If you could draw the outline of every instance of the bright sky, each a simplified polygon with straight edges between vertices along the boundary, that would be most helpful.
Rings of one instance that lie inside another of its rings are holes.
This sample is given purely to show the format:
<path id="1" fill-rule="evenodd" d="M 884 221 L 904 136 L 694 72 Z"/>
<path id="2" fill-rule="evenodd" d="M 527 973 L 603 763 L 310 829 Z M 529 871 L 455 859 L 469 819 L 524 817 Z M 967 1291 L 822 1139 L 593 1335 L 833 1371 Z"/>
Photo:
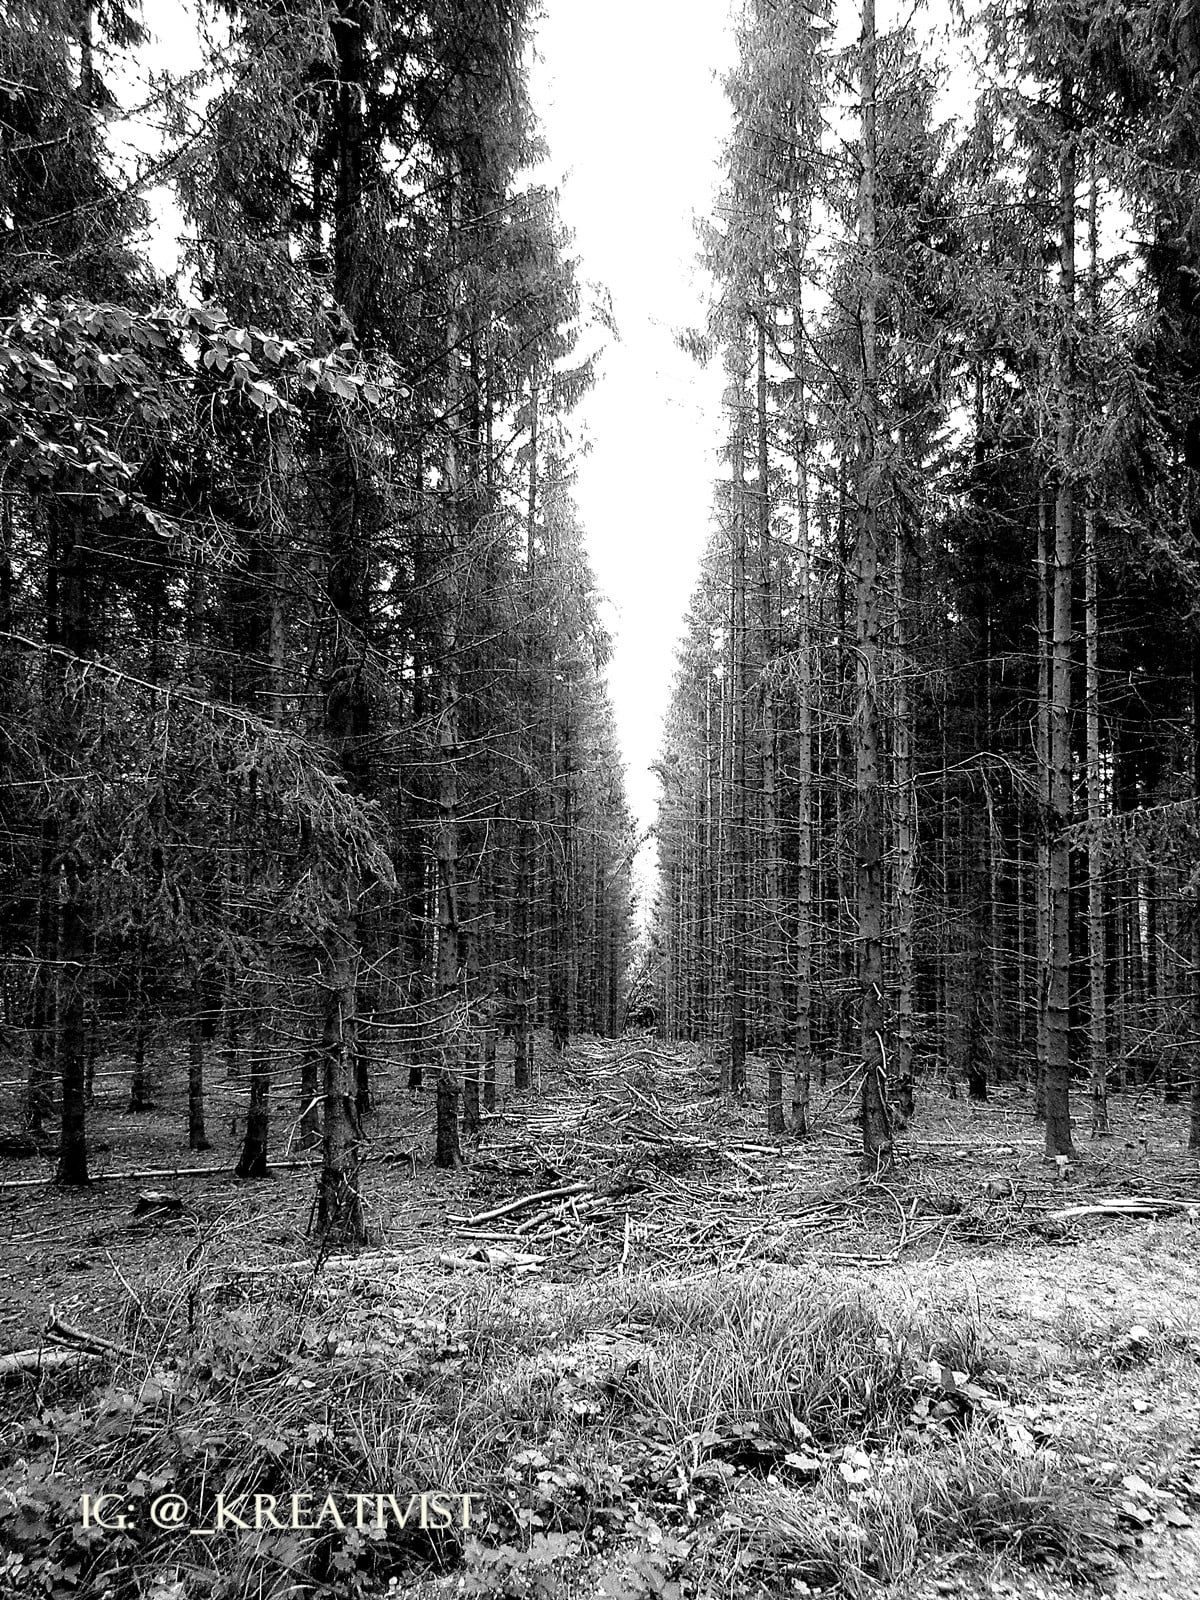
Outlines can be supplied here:
<path id="1" fill-rule="evenodd" d="M 610 624 L 616 646 L 608 677 L 628 769 L 629 799 L 643 828 L 654 820 L 657 784 L 648 766 L 658 753 L 677 643 L 706 538 L 722 433 L 720 364 L 704 371 L 674 343 L 675 329 L 704 325 L 709 285 L 696 263 L 695 217 L 711 214 L 720 149 L 730 123 L 719 76 L 734 63 L 727 0 L 609 0 L 604 6 L 583 6 L 579 0 L 545 0 L 531 90 L 550 149 L 550 181 L 561 180 L 561 212 L 575 239 L 581 275 L 609 289 L 621 338 L 605 353 L 598 383 L 579 408 L 592 448 L 580 464 L 576 497 L 598 583 L 611 602 Z"/>

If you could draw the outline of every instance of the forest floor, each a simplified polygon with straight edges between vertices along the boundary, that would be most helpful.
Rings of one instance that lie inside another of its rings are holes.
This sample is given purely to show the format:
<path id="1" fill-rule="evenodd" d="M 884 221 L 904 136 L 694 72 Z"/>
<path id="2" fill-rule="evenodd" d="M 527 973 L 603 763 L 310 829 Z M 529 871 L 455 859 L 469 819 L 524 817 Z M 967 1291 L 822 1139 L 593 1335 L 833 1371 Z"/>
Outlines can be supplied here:
<path id="1" fill-rule="evenodd" d="M 1200 1584 L 1200 1171 L 1186 1151 L 1186 1110 L 1139 1091 L 1112 1097 L 1113 1137 L 1079 1140 L 1079 1159 L 1064 1173 L 1045 1165 L 1026 1097 L 1009 1088 L 977 1106 L 930 1085 L 886 1183 L 859 1179 L 851 1084 L 814 1091 L 814 1133 L 805 1143 L 764 1135 L 761 1075 L 743 1103 L 723 1098 L 700 1053 L 640 1038 L 578 1042 L 561 1062 L 542 1061 L 533 1092 L 504 1096 L 461 1172 L 432 1167 L 432 1098 L 382 1080 L 363 1168 L 373 1246 L 318 1259 L 307 1240 L 315 1170 L 281 1121 L 273 1180 L 243 1185 L 230 1178 L 244 1085 L 213 1081 L 208 1112 L 218 1148 L 199 1158 L 180 1150 L 184 1061 L 162 1056 L 155 1114 L 128 1115 L 124 1063 L 108 1062 L 92 1120 L 97 1182 L 81 1196 L 49 1187 L 46 1156 L 0 1161 L 0 1348 L 37 1347 L 54 1319 L 111 1344 L 72 1369 L 28 1375 L 0 1391 L 0 1593 L 181 1600 L 194 1596 L 432 1597 L 464 1592 L 566 1600 L 698 1600 L 728 1595 L 1061 1596 L 1091 1588 L 1128 1600 L 1193 1600 Z M 298 1529 L 253 1523 L 255 1493 L 339 1507 Z M 1133 1196 L 1162 1201 L 1158 1216 L 1056 1215 Z M 83 1527 L 80 1496 L 104 1493 L 127 1527 Z M 173 1494 L 187 1507 L 180 1526 L 154 1527 L 152 1503 Z M 145 1188 L 169 1190 L 181 1207 L 135 1214 Z M 211 1531 L 217 1493 L 248 1526 Z M 470 1530 L 443 1526 L 462 1493 L 471 1494 Z M 422 1489 L 448 1497 L 422 1517 Z"/>

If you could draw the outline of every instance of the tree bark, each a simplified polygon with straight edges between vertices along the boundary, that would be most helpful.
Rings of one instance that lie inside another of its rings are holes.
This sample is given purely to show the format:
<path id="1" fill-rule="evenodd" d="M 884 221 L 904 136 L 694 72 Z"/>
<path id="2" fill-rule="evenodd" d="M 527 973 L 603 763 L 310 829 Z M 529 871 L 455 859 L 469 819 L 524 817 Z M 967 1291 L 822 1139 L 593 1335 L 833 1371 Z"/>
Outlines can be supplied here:
<path id="1" fill-rule="evenodd" d="M 890 1169 L 893 1159 L 891 1121 L 888 1105 L 884 1034 L 883 909 L 883 803 L 880 767 L 879 650 L 879 477 L 881 469 L 878 406 L 876 190 L 876 127 L 877 49 L 874 0 L 863 0 L 861 48 L 861 177 L 858 202 L 860 269 L 863 275 L 860 309 L 862 368 L 857 469 L 856 622 L 858 708 L 856 732 L 858 971 L 860 1042 L 863 1070 L 862 1108 L 863 1168 L 870 1174 Z"/>
<path id="2" fill-rule="evenodd" d="M 783 1089 L 783 1062 L 786 1046 L 784 1016 L 783 964 L 786 958 L 786 935 L 781 894 L 781 855 L 777 787 L 777 741 L 774 675 L 778 653 L 775 613 L 774 553 L 772 548 L 769 464 L 766 314 L 767 303 L 764 285 L 757 316 L 756 404 L 758 561 L 759 565 L 759 678 L 763 880 L 762 902 L 766 1013 L 762 1046 L 768 1065 L 767 1128 L 772 1133 L 784 1132 Z"/>
<path id="3" fill-rule="evenodd" d="M 348 917 L 344 925 L 333 930 L 328 937 L 325 1015 L 322 1043 L 323 1081 L 322 1167 L 317 1206 L 317 1230 L 323 1239 L 355 1243 L 366 1240 L 366 1228 L 359 1183 L 359 1132 L 352 1095 L 357 1039 L 356 1001 L 359 952 L 353 921 Z M 352 881 L 346 888 L 347 899 L 352 905 L 357 897 L 357 885 Z"/>
<path id="4" fill-rule="evenodd" d="M 793 351 L 797 420 L 794 444 L 797 497 L 797 540 L 798 682 L 796 716 L 797 891 L 796 988 L 792 1132 L 800 1138 L 808 1135 L 812 1063 L 813 966 L 816 919 L 814 914 L 812 801 L 813 755 L 812 592 L 809 511 L 809 462 L 803 304 L 798 283 L 793 315 L 794 346 Z"/>
<path id="5" fill-rule="evenodd" d="M 1049 845 L 1051 820 L 1050 714 L 1050 608 L 1048 511 L 1045 493 L 1039 487 L 1037 562 L 1038 690 L 1036 726 L 1036 749 L 1038 800 L 1036 839 L 1036 918 L 1035 933 L 1037 1022 L 1035 1075 L 1032 1114 L 1034 1119 L 1044 1121 L 1048 1048 L 1046 994 L 1050 965 L 1050 862 Z"/>
<path id="6" fill-rule="evenodd" d="M 1107 1105 L 1108 1046 L 1107 1041 L 1107 958 L 1103 876 L 1100 850 L 1091 842 L 1088 849 L 1089 1068 L 1092 1136 L 1107 1136 L 1110 1132 Z M 1096 508 L 1090 492 L 1084 510 L 1085 552 L 1085 680 L 1087 807 L 1093 838 L 1104 816 L 1104 791 L 1102 782 L 1100 732 L 1098 556 L 1097 549 Z M 1091 152 L 1088 212 L 1089 258 L 1089 320 L 1094 338 L 1098 332 L 1097 181 L 1094 146 Z"/>
<path id="7" fill-rule="evenodd" d="M 907 1127 L 914 1110 L 913 1052 L 915 996 L 914 917 L 917 869 L 917 828 L 913 752 L 913 721 L 908 688 L 910 664 L 908 630 L 912 558 L 917 533 L 911 490 L 899 485 L 896 497 L 896 517 L 893 562 L 894 575 L 893 748 L 895 859 L 893 904 L 896 974 L 896 1021 L 891 1075 L 896 1086 L 895 1120 L 899 1127 Z M 908 468 L 915 476 L 921 469 L 910 426 L 901 425 L 900 436 Z"/>
<path id="8" fill-rule="evenodd" d="M 362 871 L 352 863 L 329 888 L 337 907 L 323 940 L 321 980 L 325 998 L 322 1037 L 322 1166 L 315 1220 L 322 1239 L 364 1243 L 366 1230 L 359 1186 L 359 1130 L 352 1091 L 357 1083 L 358 984 L 361 952 L 363 884 Z M 362 793 L 365 783 L 365 748 L 371 719 L 364 679 L 370 611 L 370 566 L 361 523 L 359 472 L 353 445 L 340 418 L 332 418 L 326 587 L 334 627 L 323 706 L 325 740 L 352 790 Z M 334 278 L 338 299 L 352 320 L 357 313 L 365 280 L 362 253 L 364 130 L 367 67 L 364 58 L 367 15 L 361 0 L 347 0 L 332 25 L 337 69 L 333 104 L 336 169 L 333 233 Z"/>
<path id="9" fill-rule="evenodd" d="M 1072 814 L 1070 734 L 1073 559 L 1075 198 L 1074 91 L 1070 74 L 1063 74 L 1060 99 L 1061 143 L 1059 158 L 1061 244 L 1060 313 L 1061 323 L 1056 375 L 1057 422 L 1053 626 L 1049 728 L 1050 806 L 1049 875 L 1049 967 L 1045 1002 L 1047 1043 L 1045 1152 L 1048 1158 L 1074 1154 L 1069 1105 L 1070 1043 L 1069 981 L 1070 971 L 1070 857 L 1069 830 Z"/>
<path id="10" fill-rule="evenodd" d="M 254 1007 L 250 1023 L 250 1044 L 248 1066 L 248 1107 L 242 1148 L 236 1174 L 244 1180 L 259 1180 L 269 1177 L 268 1154 L 270 1123 L 270 1093 L 271 1061 L 265 1026 L 265 995 L 262 1004 Z"/>
<path id="11" fill-rule="evenodd" d="M 535 753 L 532 732 L 521 736 L 524 761 L 518 828 L 514 952 L 515 972 L 512 982 L 514 1017 L 514 1087 L 518 1093 L 529 1090 L 533 1051 L 533 997 L 531 992 L 533 961 L 533 934 L 530 902 L 533 892 L 533 797 L 535 782 Z M 530 372 L 530 450 L 526 529 L 525 575 L 527 608 L 523 649 L 525 704 L 531 721 L 534 695 L 534 646 L 536 533 L 538 501 L 539 377 L 536 362 Z"/>
<path id="12" fill-rule="evenodd" d="M 438 809 L 436 856 L 438 875 L 436 993 L 439 1052 L 435 1162 L 440 1168 L 462 1165 L 457 1122 L 461 1057 L 460 997 L 459 790 L 458 765 L 461 757 L 459 641 L 458 636 L 461 525 L 466 511 L 457 437 L 461 399 L 459 336 L 458 190 L 459 176 L 456 157 L 450 157 L 448 197 L 450 297 L 446 325 L 446 406 L 449 422 L 445 454 L 448 493 L 445 520 L 445 561 L 441 597 L 442 625 L 439 662 Z"/>
<path id="13" fill-rule="evenodd" d="M 61 906 L 60 937 L 61 988 L 57 1030 L 62 1103 L 60 1149 L 55 1182 L 65 1186 L 86 1185 L 89 1181 L 86 1121 L 86 1024 L 87 946 L 83 886 L 76 862 L 69 856 L 62 867 L 63 901 Z"/>
<path id="14" fill-rule="evenodd" d="M 89 1183 L 86 1119 L 87 1079 L 86 1013 L 90 954 L 86 910 L 87 895 L 82 866 L 73 838 L 70 819 L 64 832 L 60 869 L 59 936 L 58 942 L 59 980 L 56 1044 L 62 1099 L 60 1149 L 55 1181 L 68 1187 Z M 89 604 L 85 580 L 86 553 L 81 549 L 75 513 L 65 515 L 62 545 L 61 624 L 64 649 L 77 661 L 85 657 L 90 640 Z M 76 765 L 83 712 L 84 684 L 69 685 L 59 679 L 60 771 L 65 778 Z M 67 803 L 72 812 L 79 801 L 73 799 Z"/>
<path id="15" fill-rule="evenodd" d="M 203 1021 L 204 996 L 202 984 L 198 975 L 192 984 L 192 1010 L 188 1025 L 189 1052 L 188 1091 L 188 1136 L 190 1149 L 201 1151 L 211 1148 L 205 1128 L 204 1085 L 204 1044 Z"/>
<path id="16" fill-rule="evenodd" d="M 749 868 L 746 705 L 747 631 L 745 436 L 745 332 L 743 315 L 739 310 L 735 332 L 731 377 L 733 395 L 731 526 L 732 543 L 730 645 L 730 707 L 731 711 L 729 845 L 731 898 L 727 977 L 729 1028 L 729 1090 L 737 1095 L 745 1091 L 747 1034 L 746 1019 L 747 982 L 746 957 Z"/>
<path id="17" fill-rule="evenodd" d="M 1191 1028 L 1193 1040 L 1200 1039 L 1200 886 L 1193 891 L 1191 907 L 1190 948 L 1191 965 L 1190 992 Z M 1192 755 L 1193 766 L 1192 777 L 1193 798 L 1200 804 L 1200 635 L 1194 635 L 1191 646 Z M 1189 1149 L 1195 1152 L 1200 1151 L 1200 1066 L 1196 1061 L 1196 1046 L 1193 1042 L 1192 1050 Z"/>
<path id="18" fill-rule="evenodd" d="M 153 1111 L 147 1067 L 147 1045 L 150 1027 L 150 1012 L 146 989 L 146 938 L 144 930 L 139 930 L 136 938 L 135 959 L 133 1066 L 128 1111 L 135 1114 L 144 1114 Z"/>

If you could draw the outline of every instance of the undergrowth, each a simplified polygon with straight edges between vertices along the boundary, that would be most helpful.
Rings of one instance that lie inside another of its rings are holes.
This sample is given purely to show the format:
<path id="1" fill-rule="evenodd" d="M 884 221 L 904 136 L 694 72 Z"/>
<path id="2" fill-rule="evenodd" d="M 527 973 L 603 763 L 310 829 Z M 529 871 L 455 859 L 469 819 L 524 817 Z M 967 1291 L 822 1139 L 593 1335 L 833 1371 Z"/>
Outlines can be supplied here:
<path id="1" fill-rule="evenodd" d="M 1117 1549 L 1104 1474 L 1082 1467 L 1061 1438 L 1043 1439 L 996 1368 L 977 1315 L 962 1305 L 911 1313 L 803 1279 L 749 1276 L 670 1287 L 639 1276 L 564 1294 L 483 1286 L 434 1314 L 364 1276 L 335 1292 L 321 1279 L 202 1291 L 165 1282 L 141 1290 L 128 1333 L 137 1353 L 112 1364 L 97 1387 L 46 1380 L 0 1434 L 0 1593 L 128 1599 L 148 1594 L 233 1597 L 322 1595 L 338 1600 L 413 1591 L 420 1578 L 455 1573 L 469 1592 L 551 1599 L 569 1568 L 612 1600 L 781 1593 L 780 1582 L 854 1595 L 902 1582 L 939 1551 L 993 1552 L 1086 1579 L 1103 1571 Z M 254 1497 L 392 1495 L 401 1503 L 423 1490 L 474 1496 L 469 1526 L 322 1526 L 304 1531 L 230 1528 L 214 1535 L 152 1527 L 147 1508 L 157 1495 L 175 1492 L 207 1524 L 217 1498 Z M 80 1495 L 110 1492 L 132 1509 L 122 1530 L 80 1527 Z"/>

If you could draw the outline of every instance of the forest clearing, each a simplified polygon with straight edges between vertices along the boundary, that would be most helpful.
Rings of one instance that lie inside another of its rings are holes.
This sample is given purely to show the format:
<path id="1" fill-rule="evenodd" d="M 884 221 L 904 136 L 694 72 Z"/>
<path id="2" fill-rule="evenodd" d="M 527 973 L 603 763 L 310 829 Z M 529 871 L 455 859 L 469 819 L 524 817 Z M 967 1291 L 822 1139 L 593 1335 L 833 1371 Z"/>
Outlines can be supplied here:
<path id="1" fill-rule="evenodd" d="M 374 1244 L 364 1253 L 310 1251 L 313 1171 L 282 1166 L 270 1183 L 231 1184 L 228 1164 L 191 1178 L 163 1119 L 134 1121 L 115 1098 L 97 1108 L 114 1174 L 149 1154 L 156 1185 L 182 1206 L 139 1209 L 145 1179 L 110 1177 L 79 1203 L 47 1209 L 35 1158 L 4 1163 L 0 1320 L 5 1348 L 42 1348 L 46 1362 L 3 1396 L 3 1592 L 108 1595 L 554 1596 L 991 1595 L 1065 1596 L 1093 1586 L 1125 1597 L 1193 1596 L 1200 1562 L 1192 1515 L 1200 1504 L 1200 1284 L 1195 1273 L 1199 1188 L 1181 1153 L 1181 1131 L 1150 1092 L 1131 1090 L 1121 1106 L 1126 1137 L 1092 1143 L 1068 1172 L 1045 1167 L 1026 1095 L 1011 1090 L 984 1105 L 938 1098 L 894 1174 L 864 1188 L 856 1172 L 853 1084 L 827 1084 L 806 1143 L 761 1134 L 765 1073 L 752 1059 L 750 1100 L 731 1103 L 702 1054 L 634 1036 L 581 1041 L 560 1058 L 540 1039 L 537 1095 L 503 1094 L 464 1170 L 439 1171 L 428 1151 L 429 1096 L 390 1095 L 363 1162 Z M 154 1529 L 147 1508 L 160 1493 L 184 1496 L 194 1526 L 212 1526 L 216 1492 L 245 1522 L 255 1494 L 285 1497 L 299 1487 L 345 1497 L 437 1489 L 474 1496 L 471 1530 L 308 1531 Z M 127 1530 L 81 1528 L 82 1494 L 116 1493 Z M 185 1101 L 186 1062 L 155 1087 Z M 77 1352 L 78 1370 L 50 1364 Z"/>

